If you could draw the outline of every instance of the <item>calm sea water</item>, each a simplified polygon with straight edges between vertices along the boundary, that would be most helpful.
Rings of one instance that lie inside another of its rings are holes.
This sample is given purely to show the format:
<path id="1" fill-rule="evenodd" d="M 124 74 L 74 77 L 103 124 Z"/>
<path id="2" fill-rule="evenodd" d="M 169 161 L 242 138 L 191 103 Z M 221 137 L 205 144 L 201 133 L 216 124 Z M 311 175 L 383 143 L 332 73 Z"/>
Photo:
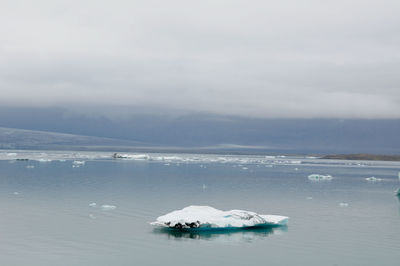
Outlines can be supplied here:
<path id="1" fill-rule="evenodd" d="M 393 193 L 400 185 L 398 175 L 400 163 L 386 162 L 365 162 L 322 160 L 312 158 L 270 157 L 257 156 L 175 155 L 150 154 L 126 160 L 112 160 L 109 153 L 17 152 L 0 152 L 0 265 L 257 265 L 400 265 L 400 201 Z M 149 223 L 161 215 L 189 205 L 209 205 L 222 210 L 237 209 L 251 210 L 263 214 L 285 215 L 290 217 L 288 227 L 270 229 L 201 234 L 197 233 L 161 232 L 153 230 Z M 331 174 L 334 178 L 330 181 L 311 182 L 307 177 L 311 174 Z M 365 181 L 370 176 L 383 179 L 377 182 Z M 101 205 L 114 205 L 116 209 L 104 210 Z M 28 161 L 17 160 L 28 157 Z"/>

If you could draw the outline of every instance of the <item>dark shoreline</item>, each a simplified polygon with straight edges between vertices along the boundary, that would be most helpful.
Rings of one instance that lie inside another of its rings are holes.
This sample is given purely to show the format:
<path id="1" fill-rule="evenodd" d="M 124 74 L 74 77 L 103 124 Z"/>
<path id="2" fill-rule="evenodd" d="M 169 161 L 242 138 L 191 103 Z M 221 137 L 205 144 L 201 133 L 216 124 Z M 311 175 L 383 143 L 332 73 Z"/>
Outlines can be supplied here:
<path id="1" fill-rule="evenodd" d="M 362 160 L 381 161 L 400 161 L 400 155 L 386 155 L 366 154 L 338 154 L 334 155 L 326 155 L 319 158 L 322 159 L 328 159 L 347 160 Z"/>

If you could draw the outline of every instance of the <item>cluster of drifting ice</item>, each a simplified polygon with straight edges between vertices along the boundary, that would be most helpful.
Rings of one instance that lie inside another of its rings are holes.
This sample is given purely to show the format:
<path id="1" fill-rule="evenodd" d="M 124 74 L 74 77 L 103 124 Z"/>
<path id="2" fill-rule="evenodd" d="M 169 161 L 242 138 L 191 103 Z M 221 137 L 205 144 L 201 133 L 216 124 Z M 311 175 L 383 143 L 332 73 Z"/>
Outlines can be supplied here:
<path id="1" fill-rule="evenodd" d="M 101 209 L 106 211 L 111 210 L 113 210 L 117 208 L 116 206 L 112 205 L 101 205 L 100 207 Z M 94 208 L 97 207 L 97 203 L 93 202 L 89 204 L 89 206 Z"/>
<path id="2" fill-rule="evenodd" d="M 158 217 L 156 221 L 151 223 L 154 226 L 164 228 L 186 229 L 195 228 L 199 229 L 216 228 L 242 228 L 258 226 L 273 226 L 286 225 L 289 217 L 274 215 L 260 215 L 254 212 L 239 210 L 222 211 L 209 206 L 190 206 L 180 210 L 174 211 L 165 215 Z"/>
<path id="3" fill-rule="evenodd" d="M 329 181 L 333 179 L 334 178 L 330 175 L 313 174 L 312 174 L 308 176 L 308 179 L 312 181 Z"/>
<path id="4" fill-rule="evenodd" d="M 368 177 L 364 179 L 371 182 L 378 182 L 384 180 L 381 178 L 377 178 L 373 176 L 372 177 Z"/>

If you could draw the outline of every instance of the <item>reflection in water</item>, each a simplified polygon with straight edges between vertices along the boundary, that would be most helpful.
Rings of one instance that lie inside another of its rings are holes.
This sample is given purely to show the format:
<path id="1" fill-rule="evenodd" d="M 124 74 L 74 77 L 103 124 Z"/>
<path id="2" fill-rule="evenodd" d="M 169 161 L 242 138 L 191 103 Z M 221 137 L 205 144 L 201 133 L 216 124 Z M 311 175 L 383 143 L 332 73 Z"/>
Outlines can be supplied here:
<path id="1" fill-rule="evenodd" d="M 179 240 L 191 239 L 202 240 L 208 240 L 226 242 L 252 242 L 258 239 L 261 239 L 273 234 L 278 234 L 283 232 L 287 232 L 288 229 L 287 226 L 280 226 L 278 227 L 257 227 L 237 229 L 212 229 L 192 230 L 194 229 L 186 230 L 180 230 L 165 228 L 158 228 L 153 230 L 153 233 L 157 234 L 166 235 L 168 239 Z"/>

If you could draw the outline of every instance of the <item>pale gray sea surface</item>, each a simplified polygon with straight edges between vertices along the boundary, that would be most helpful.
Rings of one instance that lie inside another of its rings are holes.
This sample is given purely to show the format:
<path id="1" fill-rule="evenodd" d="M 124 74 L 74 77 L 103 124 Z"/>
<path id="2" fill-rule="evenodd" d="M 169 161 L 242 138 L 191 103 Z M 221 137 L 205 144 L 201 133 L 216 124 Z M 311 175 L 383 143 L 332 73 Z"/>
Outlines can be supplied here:
<path id="1" fill-rule="evenodd" d="M 400 201 L 394 193 L 400 186 L 398 175 L 400 168 L 400 162 L 381 162 L 322 160 L 306 157 L 240 156 L 180 154 L 155 154 L 133 155 L 127 159 L 112 159 L 110 153 L 70 152 L 6 151 L 0 153 L 0 265 L 259 265 L 398 265 L 400 260 Z M 239 209 L 254 211 L 263 214 L 276 214 L 290 217 L 288 227 L 227 232 L 206 233 L 166 232 L 155 230 L 148 224 L 162 214 L 191 205 L 209 205 L 222 210 Z M 332 175 L 332 180 L 311 181 L 307 178 L 311 174 Z M 367 177 L 377 177 L 379 181 L 366 181 Z"/>

